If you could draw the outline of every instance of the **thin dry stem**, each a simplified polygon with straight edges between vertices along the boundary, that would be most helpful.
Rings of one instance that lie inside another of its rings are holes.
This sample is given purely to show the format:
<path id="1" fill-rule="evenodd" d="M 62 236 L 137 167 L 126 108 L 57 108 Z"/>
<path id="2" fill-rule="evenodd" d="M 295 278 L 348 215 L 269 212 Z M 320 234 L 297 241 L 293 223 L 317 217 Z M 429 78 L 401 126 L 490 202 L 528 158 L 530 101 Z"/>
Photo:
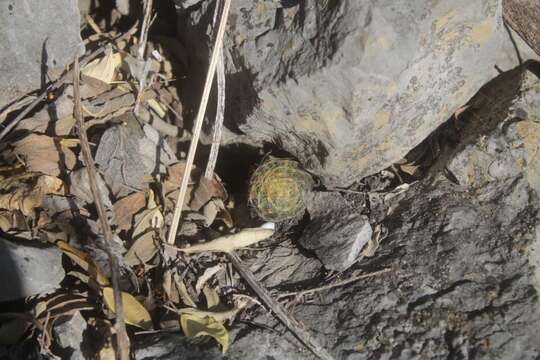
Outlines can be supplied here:
<path id="1" fill-rule="evenodd" d="M 115 305 L 115 312 L 118 348 L 119 352 L 119 358 L 122 360 L 129 360 L 129 338 L 127 334 L 123 314 L 123 304 L 119 284 L 120 280 L 119 267 L 117 259 L 112 253 L 110 247 L 113 237 L 112 231 L 107 220 L 105 208 L 97 184 L 97 175 L 88 140 L 85 125 L 83 120 L 80 93 L 80 73 L 78 56 L 76 56 L 73 69 L 74 87 L 74 116 L 77 122 L 82 155 L 85 163 L 88 174 L 89 182 L 99 219 L 104 238 L 104 249 L 107 254 L 111 269 L 113 290 Z"/>
<path id="2" fill-rule="evenodd" d="M 232 263 L 237 271 L 241 276 L 250 286 L 260 298 L 272 311 L 281 322 L 317 357 L 324 360 L 333 360 L 334 358 L 298 321 L 288 314 L 281 304 L 274 300 L 268 291 L 260 283 L 249 269 L 245 266 L 243 264 L 241 260 L 234 252 L 230 252 L 228 255 Z"/>
<path id="3" fill-rule="evenodd" d="M 219 55 L 217 67 L 217 74 L 216 78 L 217 82 L 217 100 L 216 115 L 213 130 L 212 142 L 209 156 L 205 172 L 205 178 L 212 179 L 217 161 L 222 134 L 224 118 L 225 104 L 225 87 L 226 83 L 224 61 L 224 57 L 223 46 L 219 50 Z M 216 0 L 216 8 L 213 23 L 215 24 L 217 20 L 217 15 L 221 4 L 221 0 Z"/>
<path id="4" fill-rule="evenodd" d="M 386 273 L 392 270 L 391 268 L 385 268 L 385 269 L 377 271 L 371 273 L 363 274 L 355 276 L 339 281 L 319 287 L 300 291 L 284 293 L 277 295 L 278 300 L 279 299 L 292 296 L 301 296 L 310 294 L 342 286 L 364 279 L 372 277 Z"/>
<path id="5" fill-rule="evenodd" d="M 200 105 L 193 130 L 193 137 L 191 141 L 185 168 L 179 193 L 177 199 L 173 218 L 169 232 L 167 243 L 174 244 L 182 211 L 182 206 L 186 193 L 192 167 L 199 139 L 203 121 L 207 106 L 211 87 L 216 68 L 225 30 L 227 20 L 231 2 L 231 0 L 225 0 L 223 11 L 211 58 Z"/>

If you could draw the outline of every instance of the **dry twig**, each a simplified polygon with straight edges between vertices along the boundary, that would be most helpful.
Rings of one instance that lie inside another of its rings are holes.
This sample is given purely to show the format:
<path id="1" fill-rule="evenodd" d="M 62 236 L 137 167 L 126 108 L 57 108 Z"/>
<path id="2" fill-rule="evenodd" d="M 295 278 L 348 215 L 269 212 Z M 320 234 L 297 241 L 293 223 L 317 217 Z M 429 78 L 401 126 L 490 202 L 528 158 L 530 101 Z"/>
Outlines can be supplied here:
<path id="1" fill-rule="evenodd" d="M 216 116 L 213 128 L 212 142 L 208 161 L 205 172 L 205 177 L 210 180 L 213 177 L 214 171 L 217 161 L 221 139 L 224 119 L 225 103 L 225 85 L 226 83 L 225 76 L 224 57 L 223 46 L 219 49 L 219 55 L 217 67 L 217 99 Z M 216 8 L 213 22 L 216 23 L 217 19 L 218 10 L 221 4 L 221 0 L 216 0 Z"/>
<path id="2" fill-rule="evenodd" d="M 94 200 L 104 238 L 104 249 L 108 256 L 112 275 L 112 281 L 115 305 L 115 314 L 116 322 L 117 340 L 119 351 L 119 358 L 122 360 L 129 360 L 129 338 L 127 334 L 123 314 L 123 306 L 119 284 L 120 278 L 118 261 L 111 251 L 110 247 L 113 237 L 112 231 L 108 222 L 105 209 L 97 184 L 97 175 L 88 140 L 85 125 L 83 120 L 80 93 L 80 73 L 78 56 L 76 56 L 73 69 L 74 99 L 74 116 L 77 123 L 82 155 L 85 162 L 89 180 L 90 187 Z"/>
<path id="3" fill-rule="evenodd" d="M 201 101 L 193 130 L 193 137 L 191 141 L 187 159 L 180 189 L 177 199 L 173 218 L 169 232 L 167 242 L 170 244 L 174 244 L 182 211 L 182 206 L 186 193 L 192 167 L 200 135 L 202 125 L 207 105 L 211 87 L 216 68 L 225 30 L 226 23 L 229 11 L 231 0 L 225 0 L 223 11 L 215 43 L 212 54 Z"/>
<path id="4" fill-rule="evenodd" d="M 283 293 L 278 295 L 277 298 L 279 299 L 292 296 L 301 296 L 318 292 L 331 289 L 336 287 L 340 287 L 357 281 L 363 279 L 373 277 L 381 274 L 386 273 L 392 270 L 391 268 L 386 268 L 381 270 L 370 273 L 355 276 L 339 281 L 319 287 L 300 291 L 294 292 Z"/>
<path id="5" fill-rule="evenodd" d="M 233 251 L 227 254 L 235 268 L 242 277 L 250 286 L 261 299 L 274 313 L 280 320 L 311 352 L 319 358 L 325 360 L 333 360 L 334 358 L 325 348 L 321 346 L 315 338 L 296 320 L 286 313 L 288 312 L 277 301 L 272 298 L 270 294 L 259 282 L 251 271 L 243 265 L 240 258 Z"/>

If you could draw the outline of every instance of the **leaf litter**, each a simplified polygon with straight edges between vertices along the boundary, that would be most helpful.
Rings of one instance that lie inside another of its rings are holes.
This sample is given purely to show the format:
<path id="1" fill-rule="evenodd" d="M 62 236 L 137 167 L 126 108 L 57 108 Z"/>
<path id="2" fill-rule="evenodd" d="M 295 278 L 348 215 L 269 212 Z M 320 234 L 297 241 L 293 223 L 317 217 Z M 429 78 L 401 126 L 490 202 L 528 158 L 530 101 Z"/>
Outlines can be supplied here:
<path id="1" fill-rule="evenodd" d="M 232 323 L 247 302 L 234 297 L 246 289 L 238 283 L 232 292 L 225 253 L 251 246 L 272 236 L 273 229 L 238 229 L 228 206 L 229 196 L 224 184 L 216 173 L 205 177 L 203 169 L 190 165 L 188 186 L 182 207 L 184 215 L 174 244 L 168 244 L 165 237 L 169 231 L 187 161 L 185 154 L 177 150 L 178 141 L 190 140 L 190 129 L 183 128 L 183 106 L 174 83 L 174 69 L 185 65 L 172 62 L 159 44 L 148 44 L 154 47 L 153 53 L 141 62 L 137 55 L 140 40 L 131 33 L 120 35 L 110 32 L 107 39 L 122 38 L 104 45 L 102 37 L 89 38 L 86 57 L 91 59 L 80 68 L 80 85 L 75 89 L 69 75 L 64 76 L 46 97 L 29 98 L 37 110 L 23 112 L 24 106 L 11 108 L 4 116 L 23 115 L 2 134 L 9 141 L 0 150 L 0 228 L 7 234 L 33 242 L 53 243 L 65 256 L 66 277 L 62 289 L 53 294 L 40 294 L 25 301 L 27 311 L 6 318 L 0 317 L 0 343 L 14 343 L 25 338 L 36 338 L 42 354 L 56 359 L 53 330 L 57 320 L 81 314 L 89 326 L 104 334 L 98 355 L 117 351 L 110 339 L 116 331 L 112 321 L 116 312 L 110 266 L 99 254 L 107 252 L 96 210 L 96 200 L 91 188 L 87 163 L 82 155 L 74 104 L 79 96 L 91 152 L 96 164 L 97 189 L 116 243 L 112 252 L 120 264 L 122 315 L 131 335 L 136 328 L 144 330 L 175 328 L 188 336 L 206 336 L 216 339 L 225 354 L 229 341 L 226 323 Z M 162 286 L 166 271 L 172 268 L 171 287 L 165 291 Z M 177 57 L 187 58 L 182 47 L 176 46 Z M 139 115 L 134 112 L 139 100 Z M 145 75 L 144 88 L 139 87 Z"/>

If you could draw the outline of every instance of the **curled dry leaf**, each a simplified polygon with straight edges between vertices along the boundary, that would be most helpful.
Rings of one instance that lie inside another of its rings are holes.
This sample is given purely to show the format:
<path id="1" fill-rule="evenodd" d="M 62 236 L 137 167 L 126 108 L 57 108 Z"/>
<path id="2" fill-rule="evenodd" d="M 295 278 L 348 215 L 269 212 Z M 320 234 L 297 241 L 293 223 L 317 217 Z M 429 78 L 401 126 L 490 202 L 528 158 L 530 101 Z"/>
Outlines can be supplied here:
<path id="1" fill-rule="evenodd" d="M 55 176 L 59 175 L 66 169 L 72 170 L 76 163 L 76 158 L 74 154 L 68 147 L 64 146 L 53 138 L 46 135 L 31 134 L 15 143 L 13 153 L 20 158 L 24 159 L 27 171 L 38 172 L 48 175 Z"/>
<path id="2" fill-rule="evenodd" d="M 115 215 L 116 223 L 118 230 L 127 230 L 131 229 L 133 219 L 134 215 L 143 209 L 146 205 L 146 201 L 144 192 L 137 192 L 129 195 L 115 202 L 113 206 L 114 211 Z"/>
<path id="3" fill-rule="evenodd" d="M 132 235 L 134 242 L 124 257 L 125 261 L 128 265 L 132 266 L 147 262 L 154 256 L 157 250 L 154 239 L 157 230 L 161 229 L 164 222 L 164 218 L 160 210 L 153 199 L 153 195 L 151 195 L 148 202 L 149 209 L 146 210 L 140 215 Z"/>
<path id="4" fill-rule="evenodd" d="M 125 322 L 128 324 L 147 330 L 151 330 L 153 327 L 150 315 L 143 305 L 130 294 L 125 292 L 121 292 Z M 115 312 L 115 305 L 113 291 L 112 287 L 106 287 L 102 290 L 104 302 L 113 313 Z"/>
<path id="5" fill-rule="evenodd" d="M 209 242 L 185 248 L 176 248 L 176 250 L 188 253 L 195 253 L 207 251 L 212 252 L 230 252 L 240 248 L 246 247 L 268 238 L 273 235 L 274 230 L 270 229 L 254 228 L 247 228 L 235 234 L 223 236 Z"/>
<path id="6" fill-rule="evenodd" d="M 193 195 L 193 199 L 189 203 L 190 208 L 195 211 L 199 211 L 204 205 L 208 203 L 211 199 L 216 198 L 224 200 L 228 197 L 225 189 L 220 179 L 215 176 L 211 179 L 207 179 L 206 177 L 201 177 L 199 181 L 198 185 Z"/>
<path id="7" fill-rule="evenodd" d="M 94 279 L 99 285 L 104 286 L 108 286 L 110 283 L 107 277 L 92 260 L 89 255 L 83 252 L 72 247 L 63 241 L 58 241 L 54 244 L 56 244 L 58 248 L 74 262 L 86 271 L 92 279 Z"/>
<path id="8" fill-rule="evenodd" d="M 30 215 L 35 207 L 40 207 L 46 194 L 56 194 L 63 195 L 65 192 L 65 188 L 63 182 L 59 179 L 53 176 L 44 175 L 40 175 L 35 182 L 35 185 L 24 183 L 12 183 L 8 188 L 11 192 L 4 194 L 0 194 L 0 208 L 10 210 L 19 210 L 25 215 Z"/>
<path id="9" fill-rule="evenodd" d="M 180 317 L 180 323 L 182 330 L 186 336 L 190 337 L 203 336 L 211 336 L 222 345 L 222 353 L 225 354 L 228 348 L 229 337 L 228 332 L 221 322 L 216 321 L 213 317 L 201 317 L 194 313 L 183 313 Z"/>
<path id="10" fill-rule="evenodd" d="M 200 293 L 206 283 L 216 274 L 223 269 L 222 264 L 218 264 L 209 268 L 206 268 L 202 275 L 198 278 L 195 287 L 197 294 L 201 294 Z"/>
<path id="11" fill-rule="evenodd" d="M 103 58 L 97 59 L 89 63 L 81 69 L 82 76 L 90 77 L 101 81 L 108 84 L 112 83 L 116 77 L 116 72 L 118 68 L 122 62 L 121 54 L 110 51 Z"/>

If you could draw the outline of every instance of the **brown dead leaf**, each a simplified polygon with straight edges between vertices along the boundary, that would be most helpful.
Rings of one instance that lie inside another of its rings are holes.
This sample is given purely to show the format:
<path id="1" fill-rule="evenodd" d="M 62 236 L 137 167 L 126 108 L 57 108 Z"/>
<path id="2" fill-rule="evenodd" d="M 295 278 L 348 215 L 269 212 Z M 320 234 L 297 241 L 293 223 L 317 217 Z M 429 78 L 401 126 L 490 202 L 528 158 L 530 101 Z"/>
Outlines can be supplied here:
<path id="1" fill-rule="evenodd" d="M 154 240 L 157 230 L 160 230 L 164 223 L 164 219 L 161 211 L 153 199 L 153 195 L 151 195 L 148 202 L 149 209 L 146 210 L 139 216 L 132 235 L 134 242 L 124 257 L 126 263 L 132 266 L 148 262 L 155 254 L 157 250 Z"/>
<path id="2" fill-rule="evenodd" d="M 206 284 L 203 288 L 203 292 L 205 296 L 207 302 L 207 306 L 210 310 L 211 309 L 218 306 L 220 303 L 220 301 L 218 293 L 216 289 L 207 285 Z"/>
<path id="3" fill-rule="evenodd" d="M 86 271 L 92 279 L 96 280 L 97 283 L 103 286 L 109 285 L 110 283 L 107 277 L 104 273 L 92 260 L 89 255 L 79 250 L 72 247 L 63 241 L 58 241 L 55 243 L 58 248 L 74 262 Z"/>
<path id="4" fill-rule="evenodd" d="M 225 189 L 221 181 L 216 176 L 212 179 L 208 179 L 205 177 L 201 177 L 198 185 L 193 195 L 193 199 L 189 203 L 190 208 L 195 211 L 198 211 L 213 198 L 225 200 L 227 196 Z"/>
<path id="5" fill-rule="evenodd" d="M 35 172 L 39 172 L 47 175 L 56 176 L 60 175 L 64 169 L 72 170 L 76 163 L 76 158 L 73 152 L 68 148 L 62 145 L 54 139 L 46 135 L 31 134 L 13 144 L 15 147 L 13 151 L 15 155 L 23 159 L 25 163 L 27 171 Z"/>
<path id="6" fill-rule="evenodd" d="M 117 226 L 118 230 L 129 230 L 132 225 L 134 215 L 144 208 L 146 204 L 145 192 L 137 192 L 129 195 L 115 202 L 113 206 Z"/>
<path id="7" fill-rule="evenodd" d="M 53 176 L 44 175 L 40 175 L 35 182 L 35 184 L 23 183 L 18 184 L 14 183 L 9 188 L 11 192 L 4 194 L 0 194 L 0 208 L 10 210 L 18 210 L 27 216 L 31 214 L 34 208 L 39 207 L 42 203 L 45 195 L 50 194 L 65 194 L 65 188 L 63 182 L 59 179 Z"/>

